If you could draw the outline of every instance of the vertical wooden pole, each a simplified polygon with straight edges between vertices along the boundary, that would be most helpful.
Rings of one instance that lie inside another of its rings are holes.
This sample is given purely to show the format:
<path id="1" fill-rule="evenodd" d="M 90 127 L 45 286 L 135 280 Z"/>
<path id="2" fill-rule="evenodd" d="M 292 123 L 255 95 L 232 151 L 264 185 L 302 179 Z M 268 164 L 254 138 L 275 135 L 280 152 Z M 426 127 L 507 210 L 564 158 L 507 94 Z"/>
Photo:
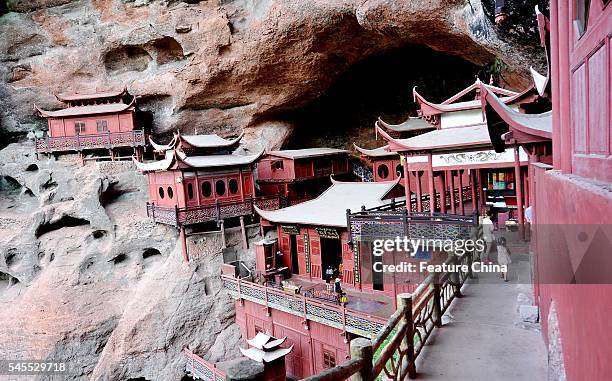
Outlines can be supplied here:
<path id="1" fill-rule="evenodd" d="M 514 150 L 514 159 L 515 179 L 515 183 L 517 202 L 517 207 L 518 219 L 519 225 L 523 225 L 524 223 L 523 198 L 522 183 L 522 172 L 520 167 L 519 154 L 519 147 L 515 145 Z"/>
<path id="2" fill-rule="evenodd" d="M 241 232 L 243 243 L 243 247 L 246 251 L 248 248 L 248 242 L 245 225 L 244 218 L 244 216 L 240 216 L 239 221 L 240 219 Z"/>
<path id="3" fill-rule="evenodd" d="M 220 220 L 219 224 L 220 226 L 220 230 L 222 241 L 222 247 L 225 248 L 227 247 L 224 225 L 224 220 Z"/>
<path id="4" fill-rule="evenodd" d="M 454 179 L 453 172 L 452 170 L 447 172 L 449 177 L 450 189 L 451 209 L 452 214 L 456 214 L 456 202 L 454 188 Z"/>
<path id="5" fill-rule="evenodd" d="M 428 163 L 428 167 L 429 195 L 430 213 L 432 216 L 435 212 L 436 203 L 436 199 L 434 179 L 434 175 L 432 159 L 432 154 L 430 151 L 427 155 Z"/>
<path id="6" fill-rule="evenodd" d="M 417 212 L 422 212 L 422 196 L 421 179 L 421 175 L 420 171 L 416 170 L 417 190 Z"/>
<path id="7" fill-rule="evenodd" d="M 480 215 L 480 209 L 484 208 L 486 204 L 486 202 L 484 198 L 482 174 L 482 170 L 477 168 L 476 173 L 476 181 L 478 189 L 478 198 L 479 204 L 478 206 L 479 210 L 478 211 Z"/>
<path id="8" fill-rule="evenodd" d="M 183 258 L 185 262 L 189 262 L 189 257 L 187 244 L 187 240 L 184 226 L 180 226 L 180 236 L 182 251 Z"/>
<path id="9" fill-rule="evenodd" d="M 472 214 L 475 210 L 477 213 L 478 209 L 477 197 L 476 188 L 477 186 L 476 181 L 475 170 L 470 170 L 469 180 L 470 184 L 471 191 L 471 195 L 472 201 L 471 199 L 472 209 Z"/>
<path id="10" fill-rule="evenodd" d="M 445 173 L 444 171 L 440 173 L 441 195 L 441 212 L 443 213 L 447 213 L 447 209 L 446 202 L 447 204 L 446 192 L 447 188 L 445 178 Z"/>
<path id="11" fill-rule="evenodd" d="M 457 173 L 458 173 L 459 185 L 459 202 L 461 215 L 465 215 L 464 203 L 463 192 L 463 187 L 462 170 L 458 170 Z"/>
<path id="12" fill-rule="evenodd" d="M 361 368 L 351 379 L 353 381 L 374 381 L 373 370 L 372 371 L 373 363 L 372 365 L 373 353 L 372 344 L 370 340 L 363 338 L 355 338 L 350 343 L 350 349 L 351 359 L 361 359 L 363 364 Z"/>
<path id="13" fill-rule="evenodd" d="M 408 166 L 408 157 L 406 154 L 404 157 L 404 164 L 403 168 L 404 176 L 404 185 L 405 189 L 406 205 L 406 209 L 409 215 L 412 211 L 411 204 L 412 204 L 411 199 L 410 181 L 409 174 L 410 172 Z"/>
<path id="14" fill-rule="evenodd" d="M 400 374 L 405 374 L 406 370 L 410 379 L 416 378 L 416 371 L 414 351 L 414 328 L 412 312 L 412 295 L 407 293 L 403 293 L 398 295 L 397 296 L 397 304 L 399 310 L 403 311 L 399 324 L 407 324 L 407 330 L 400 344 L 400 351 L 406 354 L 400 368 Z"/>

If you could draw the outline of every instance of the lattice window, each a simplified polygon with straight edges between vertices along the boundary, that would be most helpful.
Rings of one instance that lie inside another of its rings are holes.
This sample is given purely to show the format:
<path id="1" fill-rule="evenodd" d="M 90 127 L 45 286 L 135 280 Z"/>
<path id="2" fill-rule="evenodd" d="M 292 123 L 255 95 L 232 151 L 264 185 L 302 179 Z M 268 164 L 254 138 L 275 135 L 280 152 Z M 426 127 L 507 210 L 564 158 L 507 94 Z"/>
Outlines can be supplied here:
<path id="1" fill-rule="evenodd" d="M 74 124 L 75 134 L 79 135 L 85 133 L 86 131 L 86 123 L 83 121 L 75 121 Z"/>
<path id="2" fill-rule="evenodd" d="M 108 132 L 108 128 L 107 121 L 105 120 L 97 120 L 96 122 L 97 132 L 99 133 Z"/>
<path id="3" fill-rule="evenodd" d="M 326 369 L 332 368 L 336 366 L 336 358 L 335 353 L 332 352 L 327 350 L 323 350 L 323 368 Z"/>

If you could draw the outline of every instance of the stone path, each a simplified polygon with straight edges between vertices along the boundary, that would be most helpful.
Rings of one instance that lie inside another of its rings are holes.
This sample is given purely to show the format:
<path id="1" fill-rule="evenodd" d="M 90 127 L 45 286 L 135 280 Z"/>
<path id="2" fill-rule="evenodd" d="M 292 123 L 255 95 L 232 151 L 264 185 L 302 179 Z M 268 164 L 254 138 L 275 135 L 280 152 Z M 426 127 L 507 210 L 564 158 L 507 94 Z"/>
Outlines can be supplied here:
<path id="1" fill-rule="evenodd" d="M 418 380 L 463 380 L 510 381 L 523 380 L 538 381 L 547 379 L 547 354 L 544 342 L 538 329 L 518 324 L 517 294 L 530 292 L 530 264 L 525 245 L 521 245 L 514 241 L 509 246 L 513 254 L 508 283 L 504 283 L 498 274 L 479 274 L 478 279 L 473 279 L 464 285 L 463 290 L 464 297 L 454 301 L 443 320 L 444 326 L 435 331 L 417 361 Z M 496 259 L 496 253 L 494 248 L 491 257 Z"/>

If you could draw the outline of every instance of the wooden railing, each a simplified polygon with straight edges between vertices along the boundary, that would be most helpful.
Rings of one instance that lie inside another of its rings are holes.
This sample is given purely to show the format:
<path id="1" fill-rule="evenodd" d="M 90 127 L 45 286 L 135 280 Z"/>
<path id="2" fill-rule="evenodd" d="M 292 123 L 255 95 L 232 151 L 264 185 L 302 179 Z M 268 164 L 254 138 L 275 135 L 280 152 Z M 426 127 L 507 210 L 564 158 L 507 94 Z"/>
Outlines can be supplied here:
<path id="1" fill-rule="evenodd" d="M 197 380 L 212 381 L 226 381 L 225 373 L 217 368 L 216 365 L 205 360 L 195 354 L 186 348 L 184 350 L 184 354 L 187 359 L 186 367 L 185 368 L 188 375 L 192 378 Z"/>
<path id="2" fill-rule="evenodd" d="M 334 302 L 329 302 L 316 298 L 308 297 L 304 295 L 292 295 L 273 287 L 264 286 L 237 278 L 222 275 L 223 285 L 227 292 L 235 298 L 247 300 L 264 306 L 268 308 L 273 308 L 291 314 L 302 317 L 304 321 L 315 321 L 338 329 L 365 337 L 375 337 L 383 326 L 385 321 L 382 317 L 371 315 L 339 305 Z"/>
<path id="3" fill-rule="evenodd" d="M 36 152 L 41 153 L 59 151 L 81 151 L 85 149 L 108 149 L 116 147 L 133 147 L 146 145 L 145 133 L 141 130 L 134 130 L 125 132 L 110 132 L 97 134 L 56 137 L 45 137 L 36 139 Z"/>
<path id="4" fill-rule="evenodd" d="M 280 196 L 262 196 L 258 197 L 250 197 L 244 200 L 232 201 L 221 201 L 217 200 L 215 204 L 181 208 L 177 207 L 163 207 L 147 202 L 147 216 L 152 218 L 156 222 L 179 227 L 177 226 L 187 225 L 210 221 L 218 221 L 227 218 L 241 216 L 250 215 L 255 213 L 254 206 L 267 210 L 271 210 L 278 209 L 285 206 L 286 200 Z"/>
<path id="5" fill-rule="evenodd" d="M 442 326 L 442 316 L 455 298 L 461 297 L 461 288 L 467 279 L 472 277 L 471 264 L 476 258 L 476 253 L 467 253 L 461 256 L 451 255 L 445 263 L 447 264 L 466 265 L 466 270 L 460 267 L 457 271 L 430 274 L 412 294 L 398 294 L 397 299 L 397 309 L 373 339 L 358 338 L 351 341 L 351 359 L 340 365 L 305 379 L 307 381 L 337 381 L 350 378 L 354 381 L 373 381 L 379 379 L 386 379 L 398 381 L 416 377 L 416 361 L 435 328 Z M 473 239 L 481 236 L 478 229 Z"/>

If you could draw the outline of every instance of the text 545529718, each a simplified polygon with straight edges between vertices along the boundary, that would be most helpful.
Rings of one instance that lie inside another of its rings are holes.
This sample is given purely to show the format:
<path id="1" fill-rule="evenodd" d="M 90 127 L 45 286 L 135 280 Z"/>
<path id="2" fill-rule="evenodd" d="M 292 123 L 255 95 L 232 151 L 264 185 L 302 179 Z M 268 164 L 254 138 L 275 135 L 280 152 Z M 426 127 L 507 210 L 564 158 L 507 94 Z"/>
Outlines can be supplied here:
<path id="1" fill-rule="evenodd" d="M 67 374 L 69 369 L 66 362 L 47 360 L 0 360 L 0 375 L 58 375 Z"/>

